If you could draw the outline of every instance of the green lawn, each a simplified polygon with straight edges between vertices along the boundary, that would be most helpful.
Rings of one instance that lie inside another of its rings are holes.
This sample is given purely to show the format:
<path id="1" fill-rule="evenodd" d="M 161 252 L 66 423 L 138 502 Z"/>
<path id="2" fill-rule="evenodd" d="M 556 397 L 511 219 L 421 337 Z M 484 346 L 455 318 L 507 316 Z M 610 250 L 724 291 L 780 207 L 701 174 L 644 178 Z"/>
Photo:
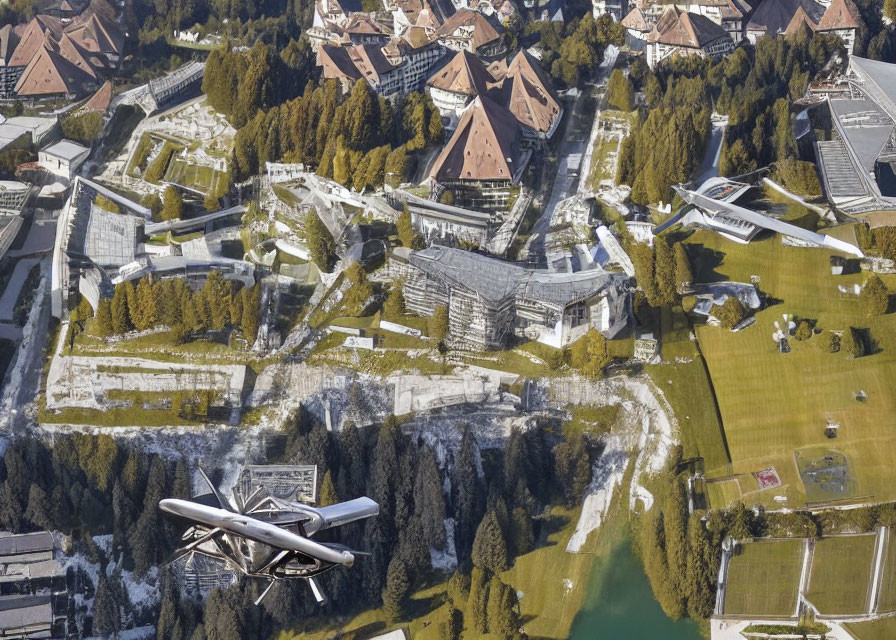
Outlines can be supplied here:
<path id="1" fill-rule="evenodd" d="M 878 612 L 887 612 L 896 611 L 896 541 L 891 530 L 886 546 L 885 555 L 882 571 L 881 581 L 878 604 Z M 896 637 L 895 632 L 893 637 Z"/>
<path id="2" fill-rule="evenodd" d="M 845 624 L 844 627 L 854 636 L 859 640 L 891 640 L 896 637 L 896 617 L 891 617 L 870 622 L 854 623 Z"/>
<path id="3" fill-rule="evenodd" d="M 792 616 L 796 610 L 797 594 L 803 556 L 803 539 L 754 542 L 738 546 L 738 554 L 731 558 L 728 572 L 724 611 L 726 615 Z"/>
<path id="4" fill-rule="evenodd" d="M 790 508 L 805 505 L 806 494 L 796 466 L 794 450 L 811 446 L 832 448 L 848 457 L 857 482 L 855 496 L 887 500 L 896 499 L 896 425 L 891 418 L 896 412 L 896 397 L 892 383 L 896 373 L 896 314 L 869 318 L 856 300 L 839 296 L 836 285 L 862 282 L 862 275 L 831 276 L 828 261 L 831 251 L 783 246 L 779 237 L 766 238 L 743 246 L 705 232 L 696 232 L 687 242 L 704 246 L 697 269 L 701 282 L 710 277 L 748 282 L 752 274 L 760 277 L 759 289 L 780 302 L 758 313 L 756 325 L 736 334 L 714 327 L 697 327 L 700 348 L 706 360 L 732 461 L 733 471 L 706 469 L 709 477 L 737 474 L 746 501 L 774 506 L 773 496 L 786 494 Z M 791 339 L 792 353 L 779 354 L 771 336 L 783 313 L 816 320 L 822 330 L 840 330 L 850 326 L 869 330 L 878 352 L 851 361 L 842 353 L 828 353 L 823 335 L 802 343 Z M 784 486 L 761 492 L 751 473 L 774 465 Z M 837 439 L 829 441 L 824 432 L 828 419 L 841 425 Z M 884 276 L 889 287 L 896 290 L 896 277 Z M 854 400 L 859 389 L 868 394 L 865 402 Z"/>
<path id="5" fill-rule="evenodd" d="M 830 615 L 838 614 L 853 615 L 862 614 L 867 611 L 875 541 L 875 535 L 862 535 L 822 539 L 816 543 L 807 597 L 818 609 L 820 613 Z"/>

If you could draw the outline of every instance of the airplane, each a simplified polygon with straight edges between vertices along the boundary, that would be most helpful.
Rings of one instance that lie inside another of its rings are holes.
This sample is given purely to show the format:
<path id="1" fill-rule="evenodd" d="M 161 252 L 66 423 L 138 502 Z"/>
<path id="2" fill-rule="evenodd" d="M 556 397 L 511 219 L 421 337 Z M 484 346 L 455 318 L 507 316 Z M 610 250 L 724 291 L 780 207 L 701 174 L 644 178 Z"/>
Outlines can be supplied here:
<path id="1" fill-rule="evenodd" d="M 193 552 L 225 562 L 246 576 L 268 580 L 269 584 L 254 603 L 259 605 L 277 580 L 299 578 L 306 579 L 318 603 L 325 603 L 325 597 L 313 578 L 338 566 L 352 566 L 357 555 L 369 555 L 332 542 L 320 542 L 310 539 L 318 532 L 379 515 L 379 505 L 369 498 L 364 497 L 325 507 L 315 507 L 274 497 L 259 489 L 246 497 L 234 487 L 232 501 L 227 498 L 211 481 L 201 466 L 198 470 L 212 491 L 189 500 L 169 498 L 160 501 L 159 506 L 162 511 L 193 523 L 181 537 L 187 544 L 177 551 L 174 561 Z"/>
<path id="2" fill-rule="evenodd" d="M 858 247 L 828 235 L 817 233 L 737 205 L 733 202 L 748 189 L 749 185 L 722 178 L 711 178 L 694 191 L 684 185 L 673 185 L 673 188 L 686 204 L 675 215 L 653 229 L 653 234 L 658 235 L 675 224 L 695 225 L 711 229 L 729 239 L 746 245 L 760 229 L 767 229 L 795 239 L 805 245 L 828 248 L 863 258 L 864 254 Z"/>

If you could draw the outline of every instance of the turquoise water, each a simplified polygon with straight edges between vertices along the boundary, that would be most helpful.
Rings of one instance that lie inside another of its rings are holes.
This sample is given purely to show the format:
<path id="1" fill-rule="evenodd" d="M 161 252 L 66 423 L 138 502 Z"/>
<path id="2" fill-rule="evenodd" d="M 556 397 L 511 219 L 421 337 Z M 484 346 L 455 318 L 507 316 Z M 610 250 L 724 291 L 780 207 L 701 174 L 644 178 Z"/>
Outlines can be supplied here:
<path id="1" fill-rule="evenodd" d="M 603 566 L 596 567 L 592 573 L 584 606 L 574 621 L 570 640 L 702 640 L 696 624 L 688 620 L 674 621 L 665 616 L 659 604 L 654 598 L 647 578 L 638 559 L 632 550 L 630 540 L 626 539 L 616 546 L 609 559 L 602 559 Z"/>

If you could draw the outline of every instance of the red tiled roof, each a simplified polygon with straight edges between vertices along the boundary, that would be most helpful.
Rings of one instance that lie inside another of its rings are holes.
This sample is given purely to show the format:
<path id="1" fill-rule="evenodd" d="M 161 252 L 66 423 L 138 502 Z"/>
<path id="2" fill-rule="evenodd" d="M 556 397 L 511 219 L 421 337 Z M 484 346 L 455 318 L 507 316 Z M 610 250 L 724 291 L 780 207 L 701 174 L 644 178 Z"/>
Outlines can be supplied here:
<path id="1" fill-rule="evenodd" d="M 106 81 L 100 88 L 81 108 L 81 110 L 105 113 L 108 109 L 112 99 L 113 87 L 111 81 Z"/>
<path id="2" fill-rule="evenodd" d="M 479 58 L 465 49 L 455 54 L 448 64 L 440 69 L 429 78 L 426 85 L 447 91 L 472 96 L 479 95 L 486 92 L 490 83 L 494 82 L 494 78 L 489 73 Z"/>
<path id="3" fill-rule="evenodd" d="M 60 55 L 46 48 L 42 48 L 32 59 L 23 72 L 17 83 L 15 90 L 18 96 L 42 96 L 62 94 L 80 94 L 94 81 L 91 76 Z"/>
<path id="4" fill-rule="evenodd" d="M 858 29 L 862 22 L 860 13 L 853 0 L 833 0 L 825 12 L 818 24 L 816 30 L 821 31 L 844 29 Z"/>
<path id="5" fill-rule="evenodd" d="M 803 24 L 806 24 L 811 31 L 813 31 L 817 28 L 817 24 L 805 11 L 801 5 L 797 10 L 784 32 L 787 36 L 795 35 Z"/>
<path id="6" fill-rule="evenodd" d="M 473 27 L 473 48 L 477 49 L 500 38 L 500 33 L 480 12 L 462 8 L 445 21 L 435 34 L 440 37 L 452 37 L 455 32 L 462 27 Z"/>

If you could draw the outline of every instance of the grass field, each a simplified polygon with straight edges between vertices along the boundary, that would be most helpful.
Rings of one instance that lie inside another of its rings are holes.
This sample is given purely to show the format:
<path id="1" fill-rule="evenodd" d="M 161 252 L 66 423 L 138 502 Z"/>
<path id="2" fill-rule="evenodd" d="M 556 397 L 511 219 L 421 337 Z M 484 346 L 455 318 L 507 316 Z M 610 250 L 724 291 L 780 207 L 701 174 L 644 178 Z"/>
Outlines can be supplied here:
<path id="1" fill-rule="evenodd" d="M 854 623 L 845 624 L 844 627 L 858 640 L 891 640 L 896 637 L 896 616 L 870 622 Z"/>
<path id="2" fill-rule="evenodd" d="M 738 547 L 739 553 L 731 558 L 727 576 L 727 587 L 724 611 L 728 615 L 792 616 L 796 608 L 798 586 L 803 556 L 803 540 L 776 540 L 750 543 Z"/>
<path id="3" fill-rule="evenodd" d="M 887 543 L 882 571 L 881 582 L 878 601 L 878 612 L 889 612 L 896 611 L 896 541 L 891 530 Z M 895 631 L 893 637 L 896 637 Z"/>
<path id="4" fill-rule="evenodd" d="M 862 535 L 822 539 L 816 543 L 811 571 L 809 588 L 806 596 L 818 609 L 821 614 L 860 614 L 866 612 L 872 569 L 875 539 L 875 535 Z"/>
<path id="5" fill-rule="evenodd" d="M 794 458 L 794 450 L 810 446 L 831 448 L 846 455 L 855 474 L 855 496 L 887 500 L 896 498 L 896 427 L 890 417 L 896 412 L 896 396 L 891 381 L 896 375 L 896 313 L 869 318 L 856 300 L 839 296 L 836 285 L 862 282 L 862 274 L 831 276 L 827 250 L 783 246 L 779 237 L 770 237 L 742 246 L 701 230 L 687 240 L 701 252 L 695 270 L 700 281 L 729 279 L 748 283 L 752 275 L 760 276 L 759 289 L 779 302 L 758 313 L 756 325 L 736 334 L 705 325 L 696 329 L 701 350 L 707 362 L 732 461 L 732 470 L 707 468 L 708 477 L 737 475 L 747 502 L 774 506 L 773 496 L 787 495 L 789 507 L 804 505 L 807 497 Z M 877 352 L 851 361 L 842 353 L 829 353 L 822 335 L 803 342 L 791 340 L 792 353 L 779 354 L 771 336 L 783 312 L 816 321 L 821 330 L 840 330 L 850 326 L 868 330 Z M 774 465 L 784 486 L 761 492 L 751 473 Z M 838 437 L 831 441 L 824 435 L 828 419 L 840 424 Z M 884 276 L 889 288 L 896 288 L 896 277 Z M 868 395 L 863 403 L 854 398 L 860 389 Z"/>

